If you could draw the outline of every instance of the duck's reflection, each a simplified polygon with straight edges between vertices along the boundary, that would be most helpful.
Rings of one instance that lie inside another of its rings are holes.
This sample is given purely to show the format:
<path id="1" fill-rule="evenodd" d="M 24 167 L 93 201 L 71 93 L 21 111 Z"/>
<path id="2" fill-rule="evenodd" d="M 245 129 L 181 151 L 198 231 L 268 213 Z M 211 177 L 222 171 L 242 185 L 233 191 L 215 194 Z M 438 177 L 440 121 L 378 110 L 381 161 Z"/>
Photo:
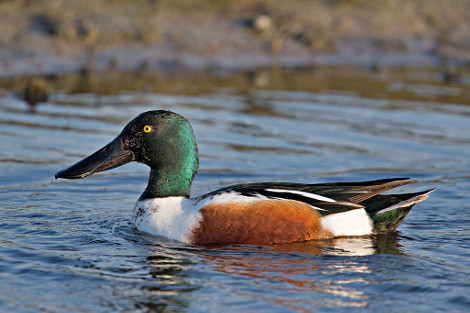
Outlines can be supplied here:
<path id="1" fill-rule="evenodd" d="M 375 283 L 371 278 L 370 255 L 384 253 L 400 254 L 397 234 L 390 234 L 371 238 L 352 238 L 263 246 L 234 245 L 230 246 L 213 246 L 201 248 L 186 247 L 156 248 L 155 255 L 148 258 L 154 285 L 145 287 L 155 295 L 164 296 L 176 296 L 166 300 L 187 298 L 182 293 L 204 292 L 205 289 L 218 290 L 224 299 L 231 297 L 255 302 L 262 305 L 280 307 L 287 310 L 310 311 L 311 306 L 332 307 L 364 307 L 370 304 L 364 286 Z M 189 299 L 204 298 L 203 294 L 199 296 L 191 295 L 185 301 L 187 306 Z"/>
<path id="2" fill-rule="evenodd" d="M 189 293 L 193 292 L 201 287 L 199 283 L 193 283 L 189 274 L 192 268 L 198 265 L 191 260 L 192 254 L 178 248 L 174 249 L 165 241 L 156 242 L 155 238 L 147 237 L 145 239 L 155 242 L 152 255 L 148 256 L 142 270 L 139 288 L 136 289 L 135 295 L 129 295 L 135 298 L 134 304 L 136 308 L 145 312 L 180 311 L 184 309 L 188 304 L 183 295 Z"/>

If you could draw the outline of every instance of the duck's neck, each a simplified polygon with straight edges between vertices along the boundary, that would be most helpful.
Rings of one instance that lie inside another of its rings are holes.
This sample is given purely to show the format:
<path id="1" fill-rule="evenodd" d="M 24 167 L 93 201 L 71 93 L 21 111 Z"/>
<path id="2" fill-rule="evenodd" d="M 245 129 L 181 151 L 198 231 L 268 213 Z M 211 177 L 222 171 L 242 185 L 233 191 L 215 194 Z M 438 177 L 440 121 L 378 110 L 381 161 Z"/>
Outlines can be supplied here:
<path id="1" fill-rule="evenodd" d="M 177 171 L 173 170 L 169 170 L 152 168 L 150 174 L 148 185 L 144 192 L 140 197 L 139 200 L 143 200 L 155 198 L 170 197 L 178 196 L 189 197 L 190 195 L 190 189 L 194 174 L 193 172 L 184 171 L 184 167 Z"/>

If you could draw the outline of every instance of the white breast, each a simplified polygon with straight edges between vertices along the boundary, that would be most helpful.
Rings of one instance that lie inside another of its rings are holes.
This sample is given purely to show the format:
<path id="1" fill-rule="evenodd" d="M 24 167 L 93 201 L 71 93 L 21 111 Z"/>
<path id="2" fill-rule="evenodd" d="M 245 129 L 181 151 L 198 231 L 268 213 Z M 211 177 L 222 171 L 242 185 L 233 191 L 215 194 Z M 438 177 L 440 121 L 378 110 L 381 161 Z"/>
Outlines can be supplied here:
<path id="1" fill-rule="evenodd" d="M 198 227 L 202 219 L 201 208 L 208 204 L 213 203 L 243 202 L 259 200 L 266 197 L 261 196 L 257 197 L 249 197 L 243 196 L 235 192 L 228 192 L 209 197 L 202 200 L 195 198 L 191 199 L 183 197 L 170 197 L 149 199 L 137 202 L 135 206 L 132 221 L 135 228 L 142 232 L 156 236 L 162 236 L 187 243 L 191 243 L 192 231 Z"/>
<path id="2" fill-rule="evenodd" d="M 169 197 L 165 198 L 158 198 L 139 201 L 136 204 L 132 220 L 133 224 L 139 231 L 157 236 L 162 236 L 183 242 L 190 243 L 191 231 L 197 227 L 201 218 L 199 207 L 195 205 L 193 200 L 183 197 Z"/>

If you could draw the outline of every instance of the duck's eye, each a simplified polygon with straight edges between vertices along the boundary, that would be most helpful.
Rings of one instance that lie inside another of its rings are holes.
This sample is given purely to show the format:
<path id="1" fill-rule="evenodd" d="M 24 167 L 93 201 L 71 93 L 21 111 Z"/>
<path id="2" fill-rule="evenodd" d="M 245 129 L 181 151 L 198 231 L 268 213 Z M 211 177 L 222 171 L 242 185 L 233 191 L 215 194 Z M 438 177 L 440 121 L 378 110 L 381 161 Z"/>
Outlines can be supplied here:
<path id="1" fill-rule="evenodd" d="M 152 127 L 148 125 L 146 125 L 145 127 L 144 125 L 143 131 L 146 133 L 148 133 L 152 131 Z"/>

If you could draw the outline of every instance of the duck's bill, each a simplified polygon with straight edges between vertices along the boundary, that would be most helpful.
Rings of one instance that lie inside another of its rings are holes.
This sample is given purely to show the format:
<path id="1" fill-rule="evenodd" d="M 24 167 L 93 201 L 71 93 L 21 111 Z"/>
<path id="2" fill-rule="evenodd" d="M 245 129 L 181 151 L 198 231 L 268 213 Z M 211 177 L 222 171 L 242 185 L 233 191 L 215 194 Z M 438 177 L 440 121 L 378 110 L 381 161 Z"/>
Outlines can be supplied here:
<path id="1" fill-rule="evenodd" d="M 107 145 L 86 158 L 67 168 L 56 173 L 54 178 L 75 179 L 79 179 L 87 177 L 95 173 L 115 168 L 121 166 L 134 160 L 134 156 L 132 152 L 124 149 L 122 139 L 118 137 Z"/>

